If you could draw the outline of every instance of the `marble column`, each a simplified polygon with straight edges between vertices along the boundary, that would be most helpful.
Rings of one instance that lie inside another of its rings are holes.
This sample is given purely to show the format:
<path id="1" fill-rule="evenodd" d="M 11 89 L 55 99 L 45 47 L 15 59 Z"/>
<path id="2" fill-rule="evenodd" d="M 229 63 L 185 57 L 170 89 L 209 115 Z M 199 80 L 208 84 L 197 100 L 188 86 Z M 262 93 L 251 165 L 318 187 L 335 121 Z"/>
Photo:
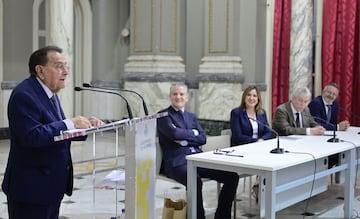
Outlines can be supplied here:
<path id="1" fill-rule="evenodd" d="M 295 88 L 305 86 L 311 89 L 312 79 L 312 57 L 313 59 L 312 50 L 312 46 L 313 10 L 313 0 L 303 0 L 299 1 L 297 0 L 292 2 L 292 12 L 291 37 L 290 60 L 290 94 Z"/>
<path id="2" fill-rule="evenodd" d="M 73 110 L 74 77 L 72 70 L 73 68 L 73 18 L 74 11 L 73 4 L 73 0 L 63 0 L 61 1 L 55 0 L 48 1 L 49 5 L 48 21 L 48 32 L 47 45 L 56 45 L 62 48 L 65 56 L 67 60 L 70 72 L 66 80 L 65 89 L 60 91 L 59 96 L 61 100 L 62 106 L 67 117 L 72 117 L 74 109 Z"/>
<path id="3" fill-rule="evenodd" d="M 240 5 L 232 0 L 211 0 L 203 2 L 204 11 L 203 16 L 204 21 L 203 26 L 204 31 L 202 34 L 203 38 L 202 40 L 204 51 L 199 68 L 199 73 L 197 78 L 199 82 L 199 89 L 197 93 L 198 107 L 198 116 L 202 119 L 211 120 L 228 121 L 231 109 L 239 105 L 239 97 L 242 90 L 242 85 L 238 82 L 243 80 L 242 76 L 243 68 L 241 58 L 238 53 L 239 49 L 238 27 L 234 24 L 238 23 L 240 15 L 236 13 L 235 7 L 240 8 Z"/>

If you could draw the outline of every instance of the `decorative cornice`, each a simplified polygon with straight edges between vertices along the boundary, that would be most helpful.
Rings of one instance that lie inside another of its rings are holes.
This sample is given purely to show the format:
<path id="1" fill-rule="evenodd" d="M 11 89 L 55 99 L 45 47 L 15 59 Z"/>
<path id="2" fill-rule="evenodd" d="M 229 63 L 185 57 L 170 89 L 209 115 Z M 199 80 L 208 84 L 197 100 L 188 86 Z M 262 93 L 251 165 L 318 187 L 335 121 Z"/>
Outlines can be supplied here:
<path id="1" fill-rule="evenodd" d="M 1 84 L 1 89 L 4 90 L 11 90 L 15 88 L 19 83 L 18 81 L 3 81 Z"/>
<path id="2" fill-rule="evenodd" d="M 227 73 L 198 73 L 200 74 L 196 74 L 196 79 L 200 82 L 205 82 L 224 83 L 243 83 L 245 79 L 245 78 L 243 74 Z"/>
<path id="3" fill-rule="evenodd" d="M 186 74 L 182 73 L 153 73 L 145 72 L 147 73 L 142 72 L 136 73 L 137 72 L 133 72 L 129 73 L 126 73 L 123 78 L 124 78 L 125 81 L 147 82 L 160 82 L 179 81 L 185 81 L 186 79 Z"/>
<path id="4" fill-rule="evenodd" d="M 128 63 L 125 64 L 124 69 L 125 67 L 125 72 L 130 73 L 135 73 L 139 72 L 148 73 L 165 73 L 163 72 L 172 73 L 184 73 L 185 71 L 185 65 L 182 63 L 183 59 L 179 56 L 175 56 L 153 55 L 133 55 L 128 57 Z"/>
<path id="5" fill-rule="evenodd" d="M 202 63 L 202 64 L 199 65 L 199 72 L 202 73 L 227 73 L 242 74 L 243 69 L 242 62 L 241 58 L 238 56 L 206 56 L 201 59 Z"/>
<path id="6" fill-rule="evenodd" d="M 9 139 L 10 137 L 9 128 L 7 127 L 2 127 L 4 128 L 0 128 L 0 139 Z"/>
<path id="7" fill-rule="evenodd" d="M 244 83 L 242 86 L 242 90 L 244 90 L 248 87 L 251 86 L 255 86 L 261 91 L 266 91 L 267 89 L 267 84 L 265 83 Z"/>
<path id="8" fill-rule="evenodd" d="M 124 88 L 124 81 L 115 81 L 117 80 L 112 81 L 96 80 L 97 81 L 93 81 L 90 83 L 94 86 L 98 87 L 115 88 L 120 89 Z"/>

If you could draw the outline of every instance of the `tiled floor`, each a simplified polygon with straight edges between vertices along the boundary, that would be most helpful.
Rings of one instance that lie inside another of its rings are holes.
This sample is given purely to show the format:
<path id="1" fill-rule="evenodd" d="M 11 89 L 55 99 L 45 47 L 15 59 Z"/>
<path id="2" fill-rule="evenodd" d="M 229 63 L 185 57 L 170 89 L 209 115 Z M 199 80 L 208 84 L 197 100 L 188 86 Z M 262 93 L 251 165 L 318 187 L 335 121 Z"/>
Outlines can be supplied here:
<path id="1" fill-rule="evenodd" d="M 114 157 L 115 151 L 114 143 L 115 143 L 114 133 L 108 132 L 96 137 L 96 143 L 95 157 L 93 153 L 92 135 L 86 142 L 72 144 L 72 150 L 75 173 L 74 191 L 71 197 L 65 196 L 61 208 L 61 218 L 80 219 L 109 219 L 117 214 L 120 218 L 121 209 L 124 208 L 124 188 L 120 185 L 116 186 L 113 182 L 106 180 L 105 177 L 114 167 L 125 164 L 121 156 L 117 161 Z M 329 190 L 312 198 L 285 209 L 277 212 L 277 219 L 318 218 L 343 218 L 343 213 L 342 209 L 343 203 L 342 197 L 343 189 L 341 185 L 333 184 L 329 184 Z M 237 214 L 237 218 L 247 218 L 258 219 L 259 215 L 258 206 L 253 198 L 249 197 L 249 182 L 248 178 L 243 188 L 244 181 L 242 178 L 238 190 Z M 161 218 L 163 199 L 165 195 L 176 198 L 184 198 L 185 192 L 184 188 L 175 183 L 158 179 L 156 183 L 156 188 L 155 219 Z M 204 204 L 207 214 L 208 219 L 212 218 L 216 207 L 216 183 L 211 181 L 204 184 Z M 3 173 L 7 159 L 9 148 L 9 140 L 0 140 L 0 181 L 2 181 Z M 4 194 L 0 191 L 0 219 L 8 218 L 7 213 L 6 198 Z M 356 215 L 360 214 L 360 200 L 356 199 L 354 207 L 354 212 Z M 316 215 L 304 217 L 302 214 L 306 210 Z M 119 146 L 119 154 L 123 154 L 123 147 Z M 93 158 L 95 158 L 95 179 L 93 176 L 94 165 Z M 360 186 L 356 190 L 358 195 L 360 191 Z"/>

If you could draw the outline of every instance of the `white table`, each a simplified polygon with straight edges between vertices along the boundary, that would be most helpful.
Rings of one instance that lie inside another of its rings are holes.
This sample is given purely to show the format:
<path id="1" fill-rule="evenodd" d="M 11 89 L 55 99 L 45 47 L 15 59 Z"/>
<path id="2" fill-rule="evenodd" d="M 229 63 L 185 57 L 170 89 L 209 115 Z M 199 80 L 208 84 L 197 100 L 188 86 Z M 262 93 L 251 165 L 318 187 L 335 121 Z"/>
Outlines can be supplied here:
<path id="1" fill-rule="evenodd" d="M 332 136 L 298 136 L 280 137 L 280 147 L 291 153 L 277 154 L 270 154 L 270 150 L 276 147 L 276 139 L 233 147 L 236 151 L 232 154 L 240 154 L 245 157 L 240 157 L 221 155 L 215 154 L 211 151 L 187 156 L 188 168 L 188 180 L 187 184 L 188 202 L 188 219 L 196 219 L 196 183 L 197 167 L 203 167 L 207 168 L 237 172 L 239 174 L 250 174 L 260 176 L 260 216 L 269 219 L 275 219 L 275 212 L 306 199 L 327 189 L 327 176 L 338 171 L 344 171 L 344 176 L 345 180 L 344 187 L 344 218 L 351 218 L 354 199 L 355 157 L 356 150 L 354 145 L 360 145 L 360 135 L 357 135 L 357 129 L 346 132 L 336 132 L 339 138 L 348 142 L 330 143 L 326 141 Z M 330 169 L 327 168 L 327 163 L 328 155 L 341 153 L 341 165 Z"/>

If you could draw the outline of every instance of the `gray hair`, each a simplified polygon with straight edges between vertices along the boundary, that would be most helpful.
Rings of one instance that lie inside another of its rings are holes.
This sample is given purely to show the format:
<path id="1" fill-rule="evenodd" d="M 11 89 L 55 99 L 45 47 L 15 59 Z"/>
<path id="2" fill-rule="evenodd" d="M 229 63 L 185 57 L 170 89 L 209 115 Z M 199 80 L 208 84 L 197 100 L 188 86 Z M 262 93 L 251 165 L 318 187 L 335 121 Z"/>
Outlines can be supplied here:
<path id="1" fill-rule="evenodd" d="M 188 87 L 185 83 L 181 82 L 175 82 L 177 83 L 173 83 L 170 88 L 170 95 L 174 87 L 184 87 L 186 89 L 186 93 L 188 93 Z"/>
<path id="2" fill-rule="evenodd" d="M 331 86 L 335 88 L 339 91 L 340 90 L 338 85 L 334 82 L 331 82 L 325 86 L 323 90 L 325 91 L 327 88 Z"/>
<path id="3" fill-rule="evenodd" d="M 299 87 L 295 89 L 292 94 L 291 97 L 297 97 L 301 95 L 307 96 L 311 96 L 311 94 L 310 90 L 306 87 Z"/>

